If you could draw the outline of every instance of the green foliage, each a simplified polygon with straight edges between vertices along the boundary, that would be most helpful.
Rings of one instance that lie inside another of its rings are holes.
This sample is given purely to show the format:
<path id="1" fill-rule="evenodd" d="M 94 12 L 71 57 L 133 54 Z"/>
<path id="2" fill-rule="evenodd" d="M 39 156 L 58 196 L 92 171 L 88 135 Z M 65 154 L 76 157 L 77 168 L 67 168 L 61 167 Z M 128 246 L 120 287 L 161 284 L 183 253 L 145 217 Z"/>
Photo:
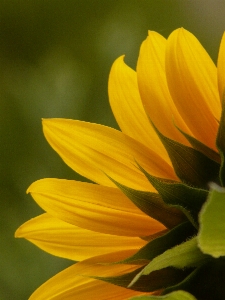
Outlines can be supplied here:
<path id="1" fill-rule="evenodd" d="M 184 290 L 190 293 L 195 296 L 199 300 L 224 300 L 225 290 L 225 284 L 224 286 L 225 278 L 225 262 L 223 258 L 217 259 L 211 259 L 205 264 L 201 266 L 196 269 L 182 281 L 173 287 L 169 287 L 164 290 L 163 295 L 177 290 Z"/>
<path id="2" fill-rule="evenodd" d="M 194 186 L 202 188 L 208 188 L 208 183 L 211 181 L 218 182 L 219 171 L 220 165 L 216 162 L 197 150 L 193 148 L 186 146 L 167 137 L 160 133 L 158 129 L 154 125 L 155 130 L 162 142 L 167 151 L 173 165 L 175 171 L 180 180 Z"/>
<path id="3" fill-rule="evenodd" d="M 198 226 L 198 214 L 200 210 L 208 195 L 208 191 L 203 189 L 195 188 L 181 182 L 170 181 L 160 178 L 155 177 L 149 174 L 140 166 L 139 167 L 146 176 L 155 189 L 156 189 L 161 196 L 164 202 L 167 204 L 180 209 L 186 216 L 193 225 L 197 228 Z"/>
<path id="4" fill-rule="evenodd" d="M 154 258 L 133 280 L 130 285 L 131 286 L 137 281 L 139 280 L 141 276 L 151 274 L 151 272 L 163 269 L 168 267 L 172 267 L 180 269 L 189 268 L 193 268 L 198 267 L 202 265 L 207 262 L 211 258 L 207 255 L 203 254 L 200 250 L 197 245 L 197 238 L 195 237 L 183 243 L 168 250 Z"/>
<path id="5" fill-rule="evenodd" d="M 150 192 L 136 190 L 125 186 L 120 183 L 109 177 L 126 196 L 141 210 L 146 214 L 162 223 L 168 228 L 172 228 L 178 224 L 186 220 L 184 214 L 177 208 L 167 204 L 167 202 L 164 202 L 159 194 Z"/>
<path id="6" fill-rule="evenodd" d="M 169 267 L 161 270 L 154 271 L 150 274 L 143 276 L 131 286 L 129 288 L 137 291 L 146 292 L 150 292 L 168 287 L 172 285 L 177 284 L 182 281 L 190 274 L 190 270 L 181 270 Z M 113 277 L 94 277 L 94 278 L 107 282 L 111 283 L 115 285 L 127 288 L 134 277 L 139 273 L 142 268 L 137 269 L 137 270 L 121 276 Z"/>
<path id="7" fill-rule="evenodd" d="M 192 147 L 200 152 L 206 156 L 210 159 L 218 163 L 219 164 L 221 163 L 221 159 L 219 153 L 215 152 L 215 151 L 204 144 L 198 140 L 184 132 L 180 129 L 178 127 L 178 130 L 182 133 L 192 146 Z"/>
<path id="8" fill-rule="evenodd" d="M 219 176 L 221 185 L 224 187 L 225 185 L 225 137 L 225 99 L 223 99 L 222 108 L 221 118 L 220 120 L 219 127 L 217 135 L 216 144 L 220 154 L 221 158 L 221 163 Z"/>
<path id="9" fill-rule="evenodd" d="M 225 189 L 218 186 L 214 184 L 211 184 L 211 190 L 209 196 L 200 213 L 199 217 L 200 227 L 198 235 L 198 245 L 202 252 L 210 255 L 216 258 L 223 256 L 225 256 Z"/>
<path id="10" fill-rule="evenodd" d="M 130 263 L 138 261 L 145 261 L 145 260 L 149 261 L 161 254 L 168 249 L 169 249 L 181 243 L 186 241 L 189 238 L 193 236 L 196 232 L 193 226 L 189 222 L 185 222 L 172 229 L 168 232 L 165 234 L 161 236 L 156 238 L 148 243 L 135 254 L 131 257 L 121 262 L 124 263 Z"/>

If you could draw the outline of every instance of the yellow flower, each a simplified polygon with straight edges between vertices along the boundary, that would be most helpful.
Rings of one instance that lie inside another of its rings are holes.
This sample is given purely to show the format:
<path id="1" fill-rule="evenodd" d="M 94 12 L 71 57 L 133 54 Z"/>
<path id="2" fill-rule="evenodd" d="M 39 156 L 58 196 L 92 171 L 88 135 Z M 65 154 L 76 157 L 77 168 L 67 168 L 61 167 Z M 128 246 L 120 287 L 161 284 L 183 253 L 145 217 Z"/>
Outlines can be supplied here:
<path id="1" fill-rule="evenodd" d="M 108 89 L 111 108 L 121 131 L 104 126 L 75 120 L 57 119 L 49 119 L 43 120 L 44 135 L 51 146 L 72 169 L 95 183 L 89 183 L 58 179 L 43 179 L 35 182 L 27 189 L 34 199 L 46 212 L 22 225 L 16 232 L 16 237 L 24 237 L 42 249 L 54 255 L 73 260 L 78 262 L 49 280 L 36 290 L 30 299 L 127 299 L 136 295 L 140 295 L 165 292 L 165 288 L 174 286 L 184 280 L 208 258 L 200 253 L 199 260 L 181 268 L 172 263 L 142 276 L 137 277 L 149 261 L 176 246 L 196 235 L 198 224 L 197 216 L 203 201 L 208 194 L 207 182 L 218 180 L 220 159 L 216 145 L 216 140 L 221 112 L 221 105 L 225 83 L 225 37 L 222 39 L 217 68 L 197 39 L 189 32 L 181 28 L 173 31 L 167 40 L 156 32 L 151 32 L 141 46 L 136 72 L 126 65 L 122 56 L 114 62 L 110 73 Z M 188 199 L 189 195 L 196 197 L 194 204 Z M 149 244 L 156 254 L 146 250 Z M 133 285 L 127 287 L 134 277 Z M 171 238 L 176 232 L 176 238 Z"/>

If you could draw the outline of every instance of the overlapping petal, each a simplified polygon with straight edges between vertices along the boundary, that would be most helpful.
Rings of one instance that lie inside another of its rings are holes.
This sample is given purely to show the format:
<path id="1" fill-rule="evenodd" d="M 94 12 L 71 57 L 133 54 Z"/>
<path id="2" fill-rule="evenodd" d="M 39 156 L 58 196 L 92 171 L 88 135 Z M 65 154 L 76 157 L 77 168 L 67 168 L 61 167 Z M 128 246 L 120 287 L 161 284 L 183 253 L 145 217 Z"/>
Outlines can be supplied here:
<path id="1" fill-rule="evenodd" d="M 132 271 L 138 268 L 140 266 L 126 265 L 105 265 L 104 262 L 111 262 L 124 259 L 126 257 L 123 252 L 110 253 L 111 254 L 93 258 L 74 265 L 57 274 L 37 289 L 28 300 L 41 300 L 45 299 L 52 300 L 75 300 L 73 299 L 85 300 L 89 299 L 96 300 L 124 300 L 136 295 L 142 295 L 143 293 L 112 285 L 108 283 L 90 278 L 87 276 L 96 276 L 97 273 L 100 277 L 109 276 L 118 276 Z"/>
<path id="2" fill-rule="evenodd" d="M 218 58 L 217 66 L 218 84 L 219 91 L 221 102 L 222 102 L 224 96 L 225 88 L 225 73 L 224 69 L 225 63 L 225 33 L 224 33 L 221 41 Z"/>
<path id="3" fill-rule="evenodd" d="M 84 229 L 62 221 L 59 219 L 55 218 L 48 214 L 43 214 L 30 220 L 22 225 L 16 232 L 16 237 L 26 238 L 28 240 L 45 251 L 57 256 L 77 261 L 84 260 L 96 256 L 119 251 L 127 250 L 128 252 L 127 256 L 129 256 L 131 250 L 136 251 L 146 244 L 145 240 L 135 237 L 125 237 L 99 233 Z"/>
<path id="4" fill-rule="evenodd" d="M 123 133 L 124 133 L 145 145 L 150 148 L 155 152 L 159 154 L 167 163 L 171 164 L 167 153 L 155 131 L 150 123 L 143 106 L 140 96 L 137 80 L 137 73 L 124 63 L 123 55 L 116 60 L 112 66 L 109 78 L 108 88 L 110 104 L 114 115 L 119 126 Z"/>
<path id="5" fill-rule="evenodd" d="M 167 81 L 169 89 L 177 109 L 195 137 L 202 142 L 216 151 L 215 140 L 218 128 L 218 121 L 220 117 L 221 108 L 217 85 L 217 73 L 215 65 L 205 50 L 196 38 L 189 32 L 181 28 L 172 32 L 167 41 L 166 48 L 166 56 L 165 61 Z"/>
<path id="6" fill-rule="evenodd" d="M 185 132 L 190 134 L 190 131 L 178 112 L 176 106 L 175 106 L 168 89 L 165 71 L 165 61 L 166 39 L 159 34 L 155 32 L 150 31 L 148 36 L 141 46 L 137 66 L 137 72 L 138 84 L 143 104 L 147 114 L 154 123 L 158 130 L 168 137 L 188 145 L 188 143 L 174 125 L 174 122 L 178 126 Z"/>
<path id="7" fill-rule="evenodd" d="M 147 236 L 165 229 L 163 225 L 157 221 L 149 217 L 142 212 L 119 190 L 115 188 L 106 187 L 95 184 L 74 181 L 55 179 L 44 179 L 35 182 L 29 187 L 28 192 L 30 192 L 37 203 L 50 214 L 64 221 L 79 227 L 103 233 L 124 236 L 131 236 L 135 237 L 140 236 Z"/>
<path id="8" fill-rule="evenodd" d="M 136 161 L 147 171 L 156 176 L 171 179 L 176 179 L 173 169 L 160 156 L 150 149 L 119 131 L 105 126 L 67 119 L 45 119 L 43 122 L 44 135 L 52 147 L 72 169 L 89 179 L 100 184 L 108 186 L 115 186 L 112 182 L 106 175 L 106 174 L 125 185 L 136 189 L 145 190 L 155 190 L 150 185 L 143 174 L 136 165 Z"/>

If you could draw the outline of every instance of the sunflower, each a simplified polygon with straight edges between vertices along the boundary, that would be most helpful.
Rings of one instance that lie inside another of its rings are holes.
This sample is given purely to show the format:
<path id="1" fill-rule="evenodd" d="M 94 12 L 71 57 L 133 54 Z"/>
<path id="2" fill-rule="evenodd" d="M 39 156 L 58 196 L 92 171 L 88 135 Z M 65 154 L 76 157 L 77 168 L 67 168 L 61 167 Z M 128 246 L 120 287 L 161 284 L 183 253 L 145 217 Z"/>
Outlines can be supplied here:
<path id="1" fill-rule="evenodd" d="M 158 33 L 150 31 L 147 38 L 141 45 L 136 72 L 126 65 L 122 55 L 114 62 L 109 77 L 108 91 L 111 108 L 121 131 L 101 125 L 66 119 L 43 119 L 44 135 L 51 146 L 71 168 L 94 183 L 81 182 L 69 180 L 46 178 L 32 183 L 28 191 L 45 213 L 26 222 L 16 232 L 16 236 L 25 238 L 42 249 L 54 255 L 72 260 L 76 263 L 48 280 L 31 295 L 30 299 L 80 299 L 158 299 L 224 299 L 225 289 L 225 221 L 225 192 L 223 187 L 225 183 L 224 163 L 225 143 L 225 119 L 223 94 L 225 85 L 225 35 L 221 41 L 217 68 L 198 40 L 189 32 L 181 28 L 172 32 L 167 40 Z"/>

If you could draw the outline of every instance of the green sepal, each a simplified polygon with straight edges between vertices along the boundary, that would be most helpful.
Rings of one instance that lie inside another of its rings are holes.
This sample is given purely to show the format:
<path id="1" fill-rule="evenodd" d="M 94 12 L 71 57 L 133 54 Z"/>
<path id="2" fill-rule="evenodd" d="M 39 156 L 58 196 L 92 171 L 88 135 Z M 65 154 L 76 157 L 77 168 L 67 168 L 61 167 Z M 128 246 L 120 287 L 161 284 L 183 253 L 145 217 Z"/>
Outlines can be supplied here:
<path id="1" fill-rule="evenodd" d="M 225 99 L 223 99 L 222 108 L 221 119 L 220 119 L 218 131 L 216 141 L 216 145 L 221 157 L 221 162 L 219 176 L 221 185 L 224 187 L 225 185 Z"/>
<path id="2" fill-rule="evenodd" d="M 190 274 L 190 270 L 181 270 L 174 268 L 169 267 L 162 270 L 158 270 L 146 276 L 144 276 L 129 289 L 137 291 L 146 292 L 151 292 L 162 289 L 166 287 L 172 286 L 178 283 L 183 280 Z M 91 277 L 93 278 L 119 286 L 127 288 L 129 284 L 132 280 L 143 268 L 142 266 L 141 268 L 129 273 L 120 276 L 110 277 Z"/>
<path id="3" fill-rule="evenodd" d="M 183 280 L 181 281 L 177 284 L 173 286 L 168 287 L 163 290 L 162 295 L 167 295 L 169 293 L 179 290 L 183 290 L 187 291 L 189 286 L 193 279 L 193 278 L 195 279 L 196 278 L 196 274 L 198 274 L 199 270 L 201 270 L 202 267 L 204 267 L 204 265 L 197 268 L 192 269 L 192 270 L 188 276 Z M 205 266 L 207 264 L 206 262 Z"/>
<path id="4" fill-rule="evenodd" d="M 188 292 L 179 290 L 163 296 L 136 296 L 129 299 L 132 300 L 165 300 L 197 300 L 194 296 L 189 293 Z"/>
<path id="5" fill-rule="evenodd" d="M 142 211 L 149 216 L 157 220 L 168 228 L 172 228 L 186 220 L 185 215 L 178 209 L 174 207 L 168 205 L 164 202 L 159 194 L 145 191 L 141 191 L 137 190 L 127 187 L 116 181 L 112 178 L 108 176 L 125 195 Z"/>
<path id="6" fill-rule="evenodd" d="M 225 219 L 224 221 L 225 215 L 225 188 L 220 187 L 215 184 L 211 184 L 211 190 L 208 198 L 206 202 L 203 206 L 199 216 L 199 220 L 200 226 L 198 236 L 198 245 L 202 252 L 210 255 L 216 258 L 221 256 L 225 256 Z"/>
<path id="7" fill-rule="evenodd" d="M 194 186 L 203 188 L 207 188 L 209 182 L 214 181 L 212 182 L 217 182 L 219 174 L 220 165 L 213 160 L 210 159 L 202 153 L 190 147 L 186 146 L 167 137 L 160 133 L 158 129 L 153 125 L 155 130 L 163 144 L 170 158 L 177 176 L 179 177 L 181 181 L 185 182 Z"/>
<path id="8" fill-rule="evenodd" d="M 184 183 L 172 181 L 170 181 L 152 176 L 148 173 L 139 165 L 140 170 L 143 172 L 149 181 L 158 192 L 166 204 L 171 205 L 182 210 L 182 211 L 190 221 L 197 229 L 198 226 L 198 214 L 208 195 L 208 191 L 203 189 L 194 188 Z"/>
<path id="9" fill-rule="evenodd" d="M 212 149 L 207 146 L 198 140 L 186 133 L 176 126 L 176 127 L 184 136 L 189 142 L 192 146 L 192 147 L 200 152 L 206 156 L 210 159 L 218 163 L 219 165 L 221 162 L 221 158 L 219 154 Z"/>
<path id="10" fill-rule="evenodd" d="M 192 268 L 197 267 L 203 264 L 209 260 L 210 256 L 203 254 L 200 250 L 197 245 L 197 238 L 195 237 L 191 239 L 166 251 L 160 255 L 156 257 L 137 275 L 133 280 L 130 285 L 131 286 L 137 281 L 144 275 L 148 275 L 155 271 L 165 268 L 170 267 L 179 268 L 177 269 Z"/>
<path id="11" fill-rule="evenodd" d="M 132 256 L 118 263 L 131 263 L 141 261 L 149 261 L 153 259 L 167 250 L 183 242 L 197 233 L 195 229 L 191 224 L 190 222 L 185 222 L 172 229 L 167 233 L 151 241 L 143 247 L 136 253 Z"/>
<path id="12" fill-rule="evenodd" d="M 199 300 L 224 300 L 225 290 L 225 262 L 224 258 L 214 259 L 211 258 L 207 263 L 197 268 L 189 275 L 182 281 L 176 285 L 169 287 L 164 290 L 162 294 L 166 294 L 176 290 L 184 290 L 190 293 L 195 296 Z"/>

